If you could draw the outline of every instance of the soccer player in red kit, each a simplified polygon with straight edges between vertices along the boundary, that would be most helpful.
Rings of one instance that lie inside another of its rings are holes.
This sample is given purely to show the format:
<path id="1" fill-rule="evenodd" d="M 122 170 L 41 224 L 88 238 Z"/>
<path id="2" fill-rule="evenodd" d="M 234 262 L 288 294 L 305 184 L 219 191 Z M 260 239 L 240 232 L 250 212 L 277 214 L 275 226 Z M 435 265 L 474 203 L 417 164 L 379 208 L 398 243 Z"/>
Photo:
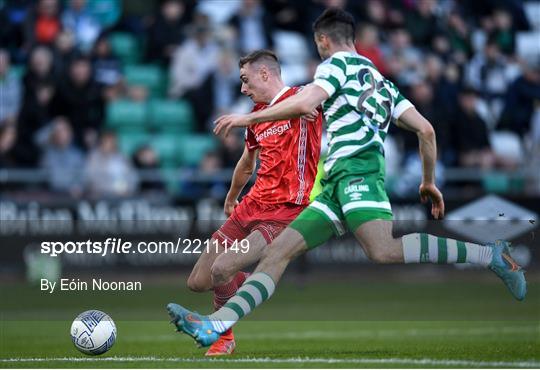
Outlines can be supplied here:
<path id="1" fill-rule="evenodd" d="M 289 120 L 263 122 L 246 129 L 245 148 L 242 156 L 236 166 L 224 207 L 225 214 L 229 217 L 222 227 L 212 235 L 211 246 L 222 246 L 218 251 L 213 247 L 201 254 L 188 279 L 189 289 L 199 292 L 214 290 L 214 306 L 217 310 L 231 297 L 244 282 L 247 276 L 240 270 L 259 260 L 265 247 L 309 204 L 309 197 L 315 180 L 320 151 L 322 120 L 321 110 L 317 109 L 307 116 Z M 279 61 L 273 52 L 266 50 L 258 50 L 240 59 L 241 92 L 251 98 L 255 104 L 254 111 L 264 109 L 297 93 L 302 88 L 285 86 L 281 78 Z M 236 346 L 232 330 L 228 329 L 211 347 L 205 355 L 211 356 L 232 354 Z M 238 197 L 255 170 L 257 156 L 260 162 L 256 182 L 239 204 Z M 224 245 L 230 246 L 242 240 L 248 247 L 245 254 L 245 248 L 225 250 Z"/>

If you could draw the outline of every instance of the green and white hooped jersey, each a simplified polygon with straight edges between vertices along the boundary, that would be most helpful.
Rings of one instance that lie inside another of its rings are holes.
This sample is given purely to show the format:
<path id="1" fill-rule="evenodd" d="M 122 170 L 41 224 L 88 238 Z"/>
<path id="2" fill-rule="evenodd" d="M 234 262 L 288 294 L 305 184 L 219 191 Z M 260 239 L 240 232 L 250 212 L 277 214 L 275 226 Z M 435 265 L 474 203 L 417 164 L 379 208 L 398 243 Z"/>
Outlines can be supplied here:
<path id="1" fill-rule="evenodd" d="M 397 88 L 393 83 L 382 76 L 370 60 L 356 53 L 343 51 L 334 54 L 319 65 L 315 73 L 313 83 L 321 87 L 328 93 L 329 97 L 323 104 L 323 110 L 327 124 L 328 153 L 324 168 L 328 178 L 337 171 L 353 171 L 350 159 L 345 164 L 343 160 L 353 158 L 368 151 L 383 153 L 382 147 L 391 120 L 397 120 L 402 113 L 413 105 L 402 96 Z"/>

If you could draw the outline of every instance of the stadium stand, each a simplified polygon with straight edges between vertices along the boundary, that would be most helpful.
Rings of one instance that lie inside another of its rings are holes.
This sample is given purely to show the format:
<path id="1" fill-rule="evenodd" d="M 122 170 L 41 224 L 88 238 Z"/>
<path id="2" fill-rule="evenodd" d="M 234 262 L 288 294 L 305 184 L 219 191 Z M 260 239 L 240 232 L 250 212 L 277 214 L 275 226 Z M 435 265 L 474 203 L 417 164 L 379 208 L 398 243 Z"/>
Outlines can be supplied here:
<path id="1" fill-rule="evenodd" d="M 287 84 L 302 84 L 310 81 L 318 59 L 311 37 L 311 22 L 329 4 L 342 6 L 355 15 L 358 25 L 357 50 L 371 59 L 435 125 L 438 133 L 440 166 L 445 175 L 445 192 L 466 179 L 481 191 L 514 192 L 539 192 L 540 180 L 528 164 L 538 162 L 538 113 L 540 94 L 540 6 L 534 1 L 516 2 L 492 1 L 475 4 L 458 0 L 444 1 L 306 1 L 301 7 L 295 2 L 231 0 L 224 7 L 222 2 L 183 0 L 136 0 L 126 3 L 106 1 L 99 8 L 94 1 L 79 10 L 55 0 L 49 10 L 43 0 L 27 1 L 25 6 L 13 1 L 0 1 L 0 49 L 8 53 L 10 61 L 0 68 L 0 89 L 7 74 L 20 83 L 23 89 L 18 119 L 2 121 L 1 125 L 13 125 L 17 134 L 14 143 L 0 153 L 11 168 L 37 166 L 38 159 L 27 160 L 23 149 L 32 142 L 32 136 L 49 125 L 60 113 L 55 105 L 69 73 L 71 61 L 86 55 L 95 64 L 95 83 L 99 84 L 105 104 L 105 114 L 84 116 L 92 125 L 77 123 L 75 111 L 70 115 L 79 149 L 88 155 L 95 147 L 100 132 L 106 129 L 116 131 L 121 152 L 129 156 L 145 144 L 154 149 L 163 168 L 196 168 L 207 152 L 224 148 L 220 140 L 211 136 L 212 120 L 222 113 L 246 112 L 252 106 L 246 97 L 239 96 L 236 65 L 225 59 L 237 60 L 241 54 L 260 47 L 272 47 L 281 58 L 283 78 Z M 391 129 L 389 146 L 389 186 L 415 163 L 415 149 L 406 133 Z M 28 73 L 32 51 L 44 47 L 53 54 L 53 69 L 42 74 Z M 184 72 L 181 89 L 170 89 L 174 76 L 174 62 L 191 69 Z M 223 56 L 211 61 L 197 60 L 186 63 L 185 50 L 196 50 L 198 55 Z M 99 36 L 85 32 L 74 15 L 78 11 L 95 26 L 89 32 L 99 30 Z M 95 54 L 92 47 L 103 39 L 110 44 L 110 50 Z M 58 22 L 36 29 L 48 11 Z M 241 153 L 242 140 L 236 140 L 237 149 L 231 152 Z M 72 49 L 63 45 L 70 40 L 75 43 Z M 75 94 L 86 86 L 70 89 Z M 6 135 L 12 135 L 12 130 L 1 130 Z M 229 169 L 234 160 L 226 159 Z M 32 124 L 28 125 L 30 107 Z M 202 44 L 195 46 L 200 37 Z"/>

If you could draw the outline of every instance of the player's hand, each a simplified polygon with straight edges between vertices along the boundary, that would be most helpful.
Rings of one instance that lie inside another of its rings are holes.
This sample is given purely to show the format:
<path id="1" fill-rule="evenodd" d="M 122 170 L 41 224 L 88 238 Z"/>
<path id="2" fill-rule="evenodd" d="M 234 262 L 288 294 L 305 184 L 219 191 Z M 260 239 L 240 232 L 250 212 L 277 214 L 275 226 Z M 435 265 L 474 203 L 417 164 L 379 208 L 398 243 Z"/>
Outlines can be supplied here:
<path id="1" fill-rule="evenodd" d="M 316 120 L 319 114 L 319 110 L 317 108 L 308 114 L 302 116 L 302 118 L 303 118 L 309 121 L 313 121 Z"/>
<path id="2" fill-rule="evenodd" d="M 225 115 L 220 117 L 214 121 L 215 126 L 213 131 L 215 135 L 219 135 L 223 132 L 224 137 L 227 137 L 230 131 L 234 127 L 242 127 L 249 126 L 250 122 L 247 118 L 247 115 L 242 115 L 234 114 L 232 115 Z"/>
<path id="3" fill-rule="evenodd" d="M 419 188 L 419 192 L 422 203 L 426 203 L 428 199 L 431 201 L 432 205 L 431 213 L 435 219 L 440 219 L 444 218 L 445 208 L 443 197 L 442 193 L 439 190 L 434 184 L 430 183 L 422 183 Z"/>
<path id="4" fill-rule="evenodd" d="M 224 212 L 227 217 L 230 217 L 233 212 L 235 208 L 239 203 L 238 200 L 230 200 L 226 199 L 225 201 L 224 208 Z"/>

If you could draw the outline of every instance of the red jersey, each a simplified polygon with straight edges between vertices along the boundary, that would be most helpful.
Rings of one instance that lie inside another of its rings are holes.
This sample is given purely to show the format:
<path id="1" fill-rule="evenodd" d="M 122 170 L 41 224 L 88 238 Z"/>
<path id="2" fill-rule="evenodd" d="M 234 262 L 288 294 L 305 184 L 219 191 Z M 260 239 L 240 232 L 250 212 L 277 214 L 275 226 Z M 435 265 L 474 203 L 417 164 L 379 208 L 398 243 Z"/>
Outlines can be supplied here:
<path id="1" fill-rule="evenodd" d="M 315 121 L 309 121 L 303 118 L 268 122 L 263 122 L 250 126 L 246 130 L 246 145 L 249 151 L 260 149 L 259 155 L 260 165 L 255 183 L 247 195 L 258 202 L 275 204 L 282 203 L 290 203 L 300 205 L 309 205 L 309 198 L 317 172 L 317 167 L 320 155 L 320 151 L 322 128 L 322 114 L 319 110 L 319 114 Z M 281 91 L 270 105 L 277 103 L 297 93 L 301 89 L 298 87 L 286 87 Z M 264 109 L 269 105 L 261 104 L 256 104 L 252 111 Z"/>

